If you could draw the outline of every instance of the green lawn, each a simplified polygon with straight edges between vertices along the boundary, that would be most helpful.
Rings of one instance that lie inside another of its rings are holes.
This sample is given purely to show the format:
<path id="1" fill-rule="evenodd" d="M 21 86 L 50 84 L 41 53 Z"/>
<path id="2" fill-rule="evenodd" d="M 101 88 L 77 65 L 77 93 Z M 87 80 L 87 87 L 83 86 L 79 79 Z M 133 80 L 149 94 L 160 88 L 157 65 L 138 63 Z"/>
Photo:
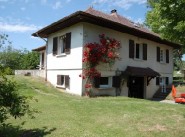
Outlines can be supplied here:
<path id="1" fill-rule="evenodd" d="M 50 84 L 46 83 L 41 79 L 29 77 L 17 76 L 15 78 L 16 82 L 17 81 L 20 93 L 25 95 L 35 97 L 33 98 L 39 102 L 34 101 L 30 102 L 30 106 L 34 108 L 41 112 L 35 114 L 34 120 L 26 116 L 20 119 L 10 119 L 6 122 L 11 124 L 6 131 L 7 137 L 14 137 L 22 135 L 24 137 L 176 137 L 183 137 L 185 134 L 185 105 L 177 104 L 169 104 L 157 102 L 146 100 L 129 98 L 125 97 L 103 97 L 91 98 L 74 96 L 60 92 L 60 91 L 52 87 Z M 0 137 L 6 137 L 6 135 L 0 135 Z"/>

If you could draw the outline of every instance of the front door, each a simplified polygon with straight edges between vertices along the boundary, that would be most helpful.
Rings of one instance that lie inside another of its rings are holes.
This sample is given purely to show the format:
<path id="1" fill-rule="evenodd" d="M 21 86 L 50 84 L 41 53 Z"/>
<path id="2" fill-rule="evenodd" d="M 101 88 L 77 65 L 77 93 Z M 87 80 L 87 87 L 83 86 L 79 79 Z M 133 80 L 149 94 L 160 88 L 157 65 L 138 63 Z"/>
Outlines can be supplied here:
<path id="1" fill-rule="evenodd" d="M 143 99 L 144 97 L 144 77 L 136 77 L 130 76 L 128 80 L 128 90 L 129 88 L 128 96 L 130 97 L 139 98 Z"/>

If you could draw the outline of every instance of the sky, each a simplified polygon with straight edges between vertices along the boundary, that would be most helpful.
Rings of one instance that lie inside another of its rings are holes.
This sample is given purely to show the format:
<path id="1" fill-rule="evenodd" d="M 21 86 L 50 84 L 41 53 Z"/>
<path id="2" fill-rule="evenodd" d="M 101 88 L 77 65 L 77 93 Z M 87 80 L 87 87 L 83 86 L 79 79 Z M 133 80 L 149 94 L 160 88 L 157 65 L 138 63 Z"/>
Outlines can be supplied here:
<path id="1" fill-rule="evenodd" d="M 92 7 L 95 9 L 109 14 L 111 10 L 116 9 L 118 14 L 119 14 L 135 22 L 142 23 L 144 22 L 146 13 L 148 9 L 147 10 L 146 0 L 0 0 L 0 34 L 8 34 L 9 38 L 8 38 L 12 43 L 13 47 L 16 49 L 24 49 L 31 50 L 44 45 L 46 43 L 42 39 L 31 36 L 31 34 L 46 26 L 47 26 L 56 21 L 77 11 L 84 11 L 90 7 Z"/>

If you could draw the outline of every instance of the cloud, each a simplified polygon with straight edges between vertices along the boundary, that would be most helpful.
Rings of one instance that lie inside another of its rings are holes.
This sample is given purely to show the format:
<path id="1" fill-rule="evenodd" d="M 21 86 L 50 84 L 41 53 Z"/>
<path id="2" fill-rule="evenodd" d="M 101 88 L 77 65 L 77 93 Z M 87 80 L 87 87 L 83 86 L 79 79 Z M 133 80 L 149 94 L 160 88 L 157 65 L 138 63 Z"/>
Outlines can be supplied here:
<path id="1" fill-rule="evenodd" d="M 109 7 L 116 6 L 124 9 L 127 10 L 132 6 L 135 4 L 140 4 L 138 5 L 144 4 L 148 1 L 146 0 L 95 0 L 91 3 L 94 5 L 101 6 L 101 5 L 105 5 Z"/>
<path id="2" fill-rule="evenodd" d="M 21 32 L 22 33 L 30 31 L 35 31 L 39 29 L 41 27 L 38 27 L 34 25 L 28 25 L 16 24 L 12 24 L 0 22 L 0 30 L 3 32 Z"/>
<path id="3" fill-rule="evenodd" d="M 62 7 L 62 3 L 59 1 L 58 1 L 51 7 L 54 9 L 58 9 Z"/>
<path id="4" fill-rule="evenodd" d="M 135 19 L 134 22 L 141 24 L 145 23 L 144 22 L 144 19 L 142 18 L 137 18 L 139 19 Z"/>
<path id="5" fill-rule="evenodd" d="M 43 4 L 46 4 L 47 2 L 47 0 L 41 0 L 42 5 Z"/>
<path id="6" fill-rule="evenodd" d="M 66 4 L 67 3 L 71 2 L 71 0 L 66 0 Z"/>
<path id="7" fill-rule="evenodd" d="M 19 8 L 23 11 L 25 11 L 27 9 L 24 7 Z"/>

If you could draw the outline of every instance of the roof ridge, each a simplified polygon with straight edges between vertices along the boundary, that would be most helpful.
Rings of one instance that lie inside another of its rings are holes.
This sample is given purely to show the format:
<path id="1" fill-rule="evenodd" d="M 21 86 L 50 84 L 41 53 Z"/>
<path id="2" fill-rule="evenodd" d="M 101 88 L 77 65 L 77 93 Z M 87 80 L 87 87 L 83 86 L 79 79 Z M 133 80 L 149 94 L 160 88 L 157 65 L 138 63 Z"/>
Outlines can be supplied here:
<path id="1" fill-rule="evenodd" d="M 115 14 L 113 15 L 106 13 L 103 12 L 95 9 L 93 7 L 89 7 L 88 9 L 83 12 L 88 13 L 92 15 L 97 16 L 108 19 L 109 20 L 122 24 L 127 25 L 125 26 L 129 26 L 136 29 L 142 30 L 148 33 L 152 33 L 152 34 L 157 36 L 160 37 L 160 35 L 154 32 L 138 23 L 133 21 L 133 20 L 127 18 L 117 13 L 116 12 L 116 17 Z"/>

